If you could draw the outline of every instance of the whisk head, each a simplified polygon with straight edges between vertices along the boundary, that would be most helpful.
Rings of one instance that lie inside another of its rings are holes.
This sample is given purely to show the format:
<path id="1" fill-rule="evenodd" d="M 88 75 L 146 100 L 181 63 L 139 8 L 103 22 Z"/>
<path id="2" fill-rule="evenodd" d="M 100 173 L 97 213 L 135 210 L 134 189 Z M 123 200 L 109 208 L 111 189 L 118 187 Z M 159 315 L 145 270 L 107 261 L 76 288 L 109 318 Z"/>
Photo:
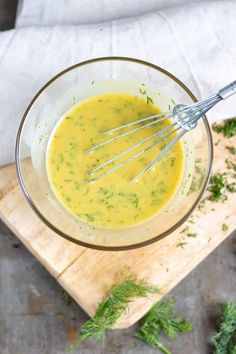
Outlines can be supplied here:
<path id="1" fill-rule="evenodd" d="M 104 132 L 102 134 L 106 136 L 108 135 L 112 135 L 110 138 L 88 149 L 85 153 L 90 153 L 112 142 L 137 132 L 157 125 L 163 122 L 168 121 L 170 124 L 146 138 L 138 142 L 126 150 L 116 155 L 88 172 L 88 181 L 93 182 L 111 173 L 124 166 L 141 155 L 165 141 L 169 141 L 168 142 L 152 161 L 139 173 L 130 182 L 136 182 L 142 175 L 148 171 L 169 152 L 178 141 L 190 130 L 195 128 L 199 119 L 222 98 L 218 94 L 203 101 L 188 106 L 184 105 L 176 105 L 173 110 L 162 113 L 149 116 L 127 123 Z M 101 173 L 97 171 L 102 171 L 105 167 L 112 164 L 119 159 L 131 153 L 133 150 L 134 154 Z M 136 148 L 137 149 L 144 144 L 152 140 L 154 141 L 149 145 L 135 153 Z M 120 134 L 119 131 L 123 131 Z"/>

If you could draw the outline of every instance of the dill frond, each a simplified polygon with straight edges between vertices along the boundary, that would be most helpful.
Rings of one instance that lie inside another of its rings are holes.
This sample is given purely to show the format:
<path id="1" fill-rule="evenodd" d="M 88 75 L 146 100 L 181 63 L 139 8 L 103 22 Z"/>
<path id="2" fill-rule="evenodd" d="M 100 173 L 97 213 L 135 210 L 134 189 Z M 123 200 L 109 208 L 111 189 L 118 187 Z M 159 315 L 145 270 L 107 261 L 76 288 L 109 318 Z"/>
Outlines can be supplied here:
<path id="1" fill-rule="evenodd" d="M 215 124 L 212 125 L 213 130 L 218 133 L 222 133 L 225 137 L 231 137 L 235 135 L 236 133 L 236 118 L 234 117 L 235 118 L 228 119 L 223 122 L 224 123 L 220 125 L 215 123 Z"/>
<path id="2" fill-rule="evenodd" d="M 169 338 L 174 339 L 177 337 L 177 333 L 191 332 L 193 328 L 192 324 L 185 319 L 174 315 L 174 304 L 173 300 L 169 300 L 165 301 L 161 301 L 155 304 L 152 308 L 147 314 L 141 321 L 141 326 L 134 336 L 152 346 L 160 349 L 163 353 L 168 354 L 172 353 L 164 345 L 161 341 L 161 335 L 164 334 L 168 336 Z"/>
<path id="3" fill-rule="evenodd" d="M 80 344 L 83 341 L 90 337 L 95 336 L 97 340 L 101 340 L 105 334 L 106 330 L 112 327 L 120 317 L 120 316 L 128 310 L 129 303 L 136 297 L 145 297 L 152 293 L 156 293 L 160 289 L 156 286 L 150 285 L 146 279 L 136 280 L 125 271 L 121 273 L 122 277 L 122 282 L 112 287 L 108 296 L 104 298 L 98 307 L 96 312 L 94 316 L 84 323 L 81 327 L 78 339 L 75 343 L 71 349 L 71 351 L 75 350 Z"/>
<path id="4" fill-rule="evenodd" d="M 211 342 L 212 342 L 215 348 L 214 354 L 236 354 L 236 303 L 232 301 L 228 301 L 227 303 L 223 305 L 223 315 L 220 319 L 219 328 L 218 332 L 213 334 L 211 338 Z"/>

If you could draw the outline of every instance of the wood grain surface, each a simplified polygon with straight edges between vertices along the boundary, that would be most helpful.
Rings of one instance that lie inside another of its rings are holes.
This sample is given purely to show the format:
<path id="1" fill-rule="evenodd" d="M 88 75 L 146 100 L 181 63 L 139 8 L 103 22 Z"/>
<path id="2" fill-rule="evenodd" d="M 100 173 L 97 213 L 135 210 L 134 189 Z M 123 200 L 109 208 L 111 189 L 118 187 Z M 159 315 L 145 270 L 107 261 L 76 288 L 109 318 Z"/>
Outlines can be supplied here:
<path id="1" fill-rule="evenodd" d="M 109 290 L 113 283 L 119 281 L 121 268 L 126 265 L 137 278 L 148 277 L 151 283 L 159 285 L 161 293 L 151 296 L 147 299 L 137 299 L 130 304 L 129 311 L 121 317 L 115 328 L 125 328 L 131 326 L 147 312 L 154 302 L 158 300 L 171 290 L 178 283 L 198 264 L 222 242 L 236 227 L 236 193 L 229 193 L 227 201 L 223 203 L 215 203 L 207 201 L 203 209 L 196 209 L 191 219 L 195 220 L 193 224 L 188 221 L 172 234 L 156 243 L 136 250 L 117 252 L 98 251 L 84 248 L 65 240 L 50 230 L 39 220 L 25 200 L 17 180 L 15 166 L 10 165 L 0 168 L 0 215 L 3 220 L 32 253 L 47 269 L 89 315 L 93 315 L 99 303 Z M 226 171 L 225 159 L 229 157 L 236 162 L 236 158 L 224 146 L 236 145 L 236 137 L 226 140 L 220 135 L 220 143 L 215 144 L 215 153 L 213 171 Z M 186 233 L 198 233 L 196 237 L 188 237 Z M 212 134 L 215 142 L 219 141 L 219 135 Z M 227 231 L 222 229 L 224 222 L 228 227 Z M 182 232 L 188 226 L 188 232 Z"/>

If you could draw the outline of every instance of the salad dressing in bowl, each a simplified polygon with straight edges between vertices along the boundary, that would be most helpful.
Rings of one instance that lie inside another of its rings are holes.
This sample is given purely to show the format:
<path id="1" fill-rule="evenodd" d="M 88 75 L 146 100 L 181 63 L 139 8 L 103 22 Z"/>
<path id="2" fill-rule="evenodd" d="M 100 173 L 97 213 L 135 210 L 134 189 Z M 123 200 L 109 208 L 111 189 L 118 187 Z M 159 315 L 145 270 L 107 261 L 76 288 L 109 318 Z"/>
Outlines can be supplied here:
<path id="1" fill-rule="evenodd" d="M 106 57 L 89 60 L 75 65 L 66 69 L 54 77 L 44 85 L 30 102 L 21 121 L 16 140 L 16 164 L 20 184 L 27 200 L 35 213 L 54 232 L 66 239 L 82 246 L 103 250 L 127 250 L 147 245 L 171 234 L 189 217 L 200 200 L 209 179 L 212 160 L 212 140 L 209 125 L 205 117 L 199 122 L 198 126 L 187 134 L 182 141 L 155 165 L 153 169 L 146 173 L 135 183 L 130 182 L 158 153 L 158 145 L 124 166 L 94 182 L 88 181 L 114 166 L 109 165 L 87 177 L 88 172 L 107 161 L 114 156 L 170 124 L 168 120 L 117 140 L 86 154 L 88 149 L 116 135 L 117 131 L 107 135 L 101 134 L 107 130 L 154 113 L 170 111 L 177 103 L 189 105 L 197 100 L 190 90 L 177 78 L 165 70 L 153 64 L 136 59 L 117 57 Z M 154 143 L 155 138 L 121 157 L 123 161 L 145 147 Z M 119 159 L 113 163 L 117 164 L 122 160 Z"/>
<path id="2" fill-rule="evenodd" d="M 62 205 L 75 216 L 88 223 L 102 228 L 119 228 L 128 227 L 143 222 L 158 213 L 173 197 L 180 183 L 183 172 L 183 162 L 184 156 L 181 140 L 177 143 L 161 161 L 150 171 L 146 173 L 135 183 L 129 183 L 145 166 L 153 160 L 169 141 L 168 138 L 159 144 L 133 160 L 124 166 L 94 182 L 89 182 L 87 176 L 89 171 L 139 142 L 171 124 L 171 120 L 166 120 L 123 137 L 92 152 L 85 154 L 86 149 L 117 134 L 115 132 L 108 136 L 101 133 L 117 126 L 155 114 L 160 113 L 160 109 L 152 103 L 151 98 L 147 99 L 124 93 L 106 93 L 89 98 L 76 105 L 66 113 L 58 123 L 53 131 L 49 140 L 47 151 L 47 172 L 51 186 L 55 195 Z M 150 142 L 146 143 L 125 155 L 113 164 L 117 164 L 150 145 Z M 159 138 L 155 137 L 151 142 L 152 143 Z M 107 168 L 112 167 L 111 163 Z"/>

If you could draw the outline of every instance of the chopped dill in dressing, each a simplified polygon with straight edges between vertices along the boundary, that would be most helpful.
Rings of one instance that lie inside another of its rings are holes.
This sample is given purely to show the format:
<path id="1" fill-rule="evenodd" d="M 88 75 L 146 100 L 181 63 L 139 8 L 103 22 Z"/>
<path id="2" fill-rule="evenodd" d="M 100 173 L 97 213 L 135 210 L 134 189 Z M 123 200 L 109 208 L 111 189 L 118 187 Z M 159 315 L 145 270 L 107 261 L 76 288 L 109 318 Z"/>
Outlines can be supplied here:
<path id="1" fill-rule="evenodd" d="M 147 164 L 151 162 L 168 143 L 167 139 L 121 168 L 95 182 L 88 182 L 88 172 L 120 153 L 171 124 L 170 120 L 163 121 L 116 140 L 90 153 L 84 154 L 91 147 L 119 133 L 115 132 L 108 136 L 101 133 L 128 122 L 143 118 L 160 112 L 149 96 L 141 98 L 128 94 L 112 93 L 92 97 L 77 104 L 63 116 L 52 133 L 47 150 L 47 171 L 50 183 L 56 197 L 65 208 L 84 221 L 99 227 L 112 228 L 128 227 L 143 222 L 156 214 L 171 200 L 179 185 L 183 170 L 183 152 L 182 143 L 178 142 L 156 166 L 141 177 L 137 183 L 129 183 Z M 103 169 L 102 172 L 145 148 L 153 143 L 158 138 L 154 138 Z M 175 132 L 171 138 L 175 137 Z M 143 123 L 139 123 L 137 127 Z"/>

